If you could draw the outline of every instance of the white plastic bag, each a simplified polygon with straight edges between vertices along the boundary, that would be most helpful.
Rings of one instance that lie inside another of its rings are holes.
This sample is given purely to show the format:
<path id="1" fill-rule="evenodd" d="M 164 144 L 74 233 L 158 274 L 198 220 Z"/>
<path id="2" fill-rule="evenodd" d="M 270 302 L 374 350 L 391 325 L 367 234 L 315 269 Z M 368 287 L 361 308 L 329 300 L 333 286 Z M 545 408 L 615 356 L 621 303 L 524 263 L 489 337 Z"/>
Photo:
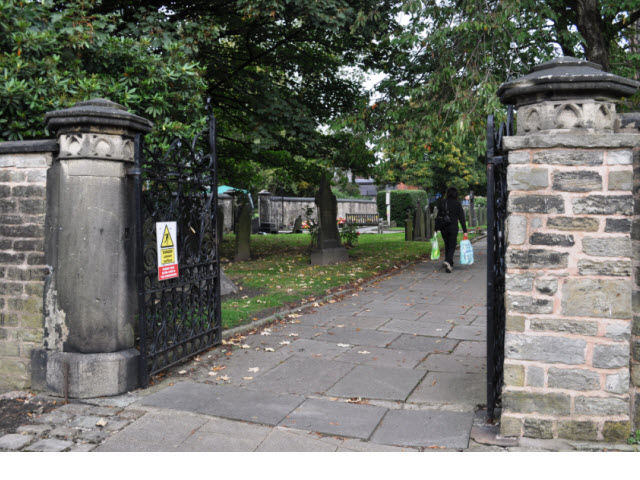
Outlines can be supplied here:
<path id="1" fill-rule="evenodd" d="M 463 265 L 472 265 L 474 262 L 473 248 L 471 242 L 465 238 L 460 243 L 460 263 Z"/>

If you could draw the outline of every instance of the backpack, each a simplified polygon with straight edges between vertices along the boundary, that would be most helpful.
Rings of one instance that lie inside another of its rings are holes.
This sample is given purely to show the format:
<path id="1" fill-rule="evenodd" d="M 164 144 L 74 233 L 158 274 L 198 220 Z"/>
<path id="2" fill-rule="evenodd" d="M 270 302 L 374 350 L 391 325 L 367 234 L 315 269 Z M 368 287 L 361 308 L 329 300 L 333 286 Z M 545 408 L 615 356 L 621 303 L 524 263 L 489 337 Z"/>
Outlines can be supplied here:
<path id="1" fill-rule="evenodd" d="M 439 211 L 435 221 L 435 227 L 436 231 L 442 231 L 443 228 L 447 227 L 452 224 L 451 217 L 449 213 L 446 199 L 443 199 L 442 205 L 443 203 L 444 207 Z"/>

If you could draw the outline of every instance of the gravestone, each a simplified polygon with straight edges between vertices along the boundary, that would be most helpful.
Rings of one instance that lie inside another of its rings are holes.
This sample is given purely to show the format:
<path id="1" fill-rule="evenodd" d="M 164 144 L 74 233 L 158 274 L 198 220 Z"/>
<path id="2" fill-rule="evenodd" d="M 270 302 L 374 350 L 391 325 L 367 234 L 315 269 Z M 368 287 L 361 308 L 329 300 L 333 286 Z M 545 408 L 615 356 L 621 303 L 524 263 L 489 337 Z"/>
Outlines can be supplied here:
<path id="1" fill-rule="evenodd" d="M 220 286 L 221 296 L 237 293 L 239 291 L 235 285 L 232 280 L 228 278 L 228 277 L 224 272 L 222 268 L 220 268 Z"/>
<path id="2" fill-rule="evenodd" d="M 424 214 L 422 208 L 421 203 L 419 200 L 416 205 L 414 225 L 414 241 L 427 241 L 426 234 Z"/>
<path id="3" fill-rule="evenodd" d="M 241 208 L 238 216 L 236 240 L 236 248 L 235 261 L 245 261 L 250 260 L 250 245 L 251 223 L 251 210 L 248 203 L 244 203 Z"/>
<path id="4" fill-rule="evenodd" d="M 216 228 L 217 232 L 217 236 L 219 240 L 220 244 L 221 244 L 223 240 L 224 224 L 224 209 L 220 206 L 218 206 L 217 209 Z"/>
<path id="5" fill-rule="evenodd" d="M 295 220 L 294 226 L 292 232 L 293 233 L 302 233 L 302 220 L 301 216 L 298 216 Z"/>
<path id="6" fill-rule="evenodd" d="M 410 209 L 407 209 L 407 216 L 405 220 L 405 241 L 413 241 L 413 221 Z"/>
<path id="7" fill-rule="evenodd" d="M 427 239 L 431 239 L 434 233 L 433 230 L 433 225 L 429 203 L 427 200 L 427 203 L 424 209 L 425 227 L 425 235 Z"/>
<path id="8" fill-rule="evenodd" d="M 320 183 L 320 187 L 315 199 L 318 215 L 318 234 L 317 245 L 313 250 L 311 254 L 311 265 L 329 265 L 343 262 L 348 260 L 348 254 L 346 248 L 341 244 L 339 232 L 337 224 L 337 201 L 335 196 L 331 191 L 329 183 L 327 179 L 323 177 Z"/>

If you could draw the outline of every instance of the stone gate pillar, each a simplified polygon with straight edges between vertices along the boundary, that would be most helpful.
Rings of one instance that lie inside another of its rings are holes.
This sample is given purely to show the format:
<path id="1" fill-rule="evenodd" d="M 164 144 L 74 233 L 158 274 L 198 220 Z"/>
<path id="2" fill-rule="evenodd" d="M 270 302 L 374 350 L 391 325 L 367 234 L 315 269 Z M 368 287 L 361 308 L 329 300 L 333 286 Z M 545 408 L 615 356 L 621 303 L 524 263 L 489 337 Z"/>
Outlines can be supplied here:
<path id="1" fill-rule="evenodd" d="M 259 220 L 261 225 L 271 223 L 271 211 L 270 207 L 271 199 L 272 194 L 265 190 L 263 190 L 258 193 L 259 200 L 258 204 L 259 208 Z"/>
<path id="2" fill-rule="evenodd" d="M 44 302 L 44 348 L 34 351 L 32 358 L 32 383 L 34 388 L 72 397 L 81 398 L 120 394 L 136 387 L 138 352 L 135 348 L 136 300 L 134 231 L 132 204 L 133 183 L 127 175 L 127 169 L 133 165 L 133 137 L 140 132 L 148 132 L 153 124 L 147 120 L 129 113 L 121 106 L 102 98 L 76 104 L 73 108 L 48 113 L 45 117 L 47 128 L 57 134 L 59 153 L 48 173 L 45 257 L 50 272 L 45 283 Z"/>
<path id="3" fill-rule="evenodd" d="M 638 155 L 640 134 L 618 133 L 617 100 L 634 94 L 640 84 L 602 71 L 599 65 L 566 56 L 535 67 L 529 75 L 505 84 L 498 91 L 501 102 L 517 106 L 517 134 L 504 140 L 509 159 L 508 182 L 509 191 L 507 228 L 506 325 L 503 403 L 501 429 L 502 435 L 587 440 L 626 441 L 629 435 L 632 403 L 630 388 L 630 341 L 632 314 L 632 275 L 631 228 L 634 207 L 632 195 L 633 157 Z"/>

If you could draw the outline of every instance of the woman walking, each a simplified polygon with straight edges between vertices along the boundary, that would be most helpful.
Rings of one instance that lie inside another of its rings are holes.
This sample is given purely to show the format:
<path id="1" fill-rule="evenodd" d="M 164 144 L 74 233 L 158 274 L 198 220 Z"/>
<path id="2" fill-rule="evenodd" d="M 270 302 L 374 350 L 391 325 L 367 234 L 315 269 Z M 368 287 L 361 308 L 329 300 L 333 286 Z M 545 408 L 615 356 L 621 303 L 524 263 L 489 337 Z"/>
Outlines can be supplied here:
<path id="1" fill-rule="evenodd" d="M 463 232 L 467 234 L 467 229 L 465 221 L 464 212 L 462 206 L 458 200 L 458 193 L 456 189 L 452 187 L 447 190 L 446 197 L 441 202 L 438 214 L 440 218 L 439 226 L 445 245 L 445 261 L 443 265 L 447 273 L 451 273 L 453 268 L 453 258 L 457 243 L 458 227 L 458 222 L 462 226 Z"/>

